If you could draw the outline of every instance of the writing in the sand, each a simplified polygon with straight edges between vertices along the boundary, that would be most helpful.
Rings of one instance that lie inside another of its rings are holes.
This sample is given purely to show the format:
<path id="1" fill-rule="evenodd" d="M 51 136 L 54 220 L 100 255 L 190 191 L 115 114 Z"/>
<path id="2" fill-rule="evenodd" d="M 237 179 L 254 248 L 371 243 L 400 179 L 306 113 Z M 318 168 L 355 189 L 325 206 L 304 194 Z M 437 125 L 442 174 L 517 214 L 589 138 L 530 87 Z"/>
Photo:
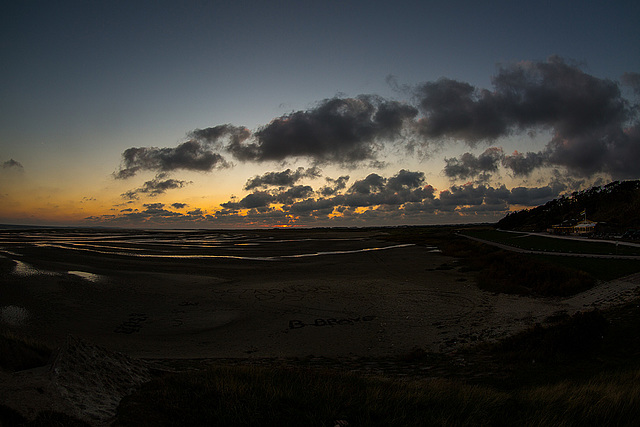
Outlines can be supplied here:
<path id="1" fill-rule="evenodd" d="M 360 317 L 348 318 L 335 319 L 337 318 L 321 319 L 316 319 L 312 322 L 309 323 L 298 320 L 289 320 L 289 329 L 298 329 L 303 328 L 307 326 L 319 327 L 328 326 L 332 327 L 335 326 L 352 325 L 356 324 L 360 322 L 368 322 L 374 320 L 376 316 L 364 316 Z"/>
<path id="2" fill-rule="evenodd" d="M 115 328 L 114 332 L 117 333 L 131 334 L 140 330 L 143 322 L 147 321 L 147 315 L 143 313 L 131 313 L 128 319 Z"/>

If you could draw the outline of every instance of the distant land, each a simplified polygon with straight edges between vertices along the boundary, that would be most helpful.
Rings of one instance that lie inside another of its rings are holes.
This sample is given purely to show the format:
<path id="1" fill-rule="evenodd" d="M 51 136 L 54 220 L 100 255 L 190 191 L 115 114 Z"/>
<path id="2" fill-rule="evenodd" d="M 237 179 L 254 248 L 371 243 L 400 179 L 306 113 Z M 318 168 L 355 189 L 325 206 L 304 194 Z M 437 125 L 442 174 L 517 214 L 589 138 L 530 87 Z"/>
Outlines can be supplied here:
<path id="1" fill-rule="evenodd" d="M 587 190 L 572 193 L 550 201 L 540 206 L 511 213 L 497 223 L 498 228 L 506 230 L 531 231 L 544 231 L 553 225 L 563 224 L 574 225 L 585 218 L 598 223 L 598 234 L 611 235 L 637 234 L 640 227 L 640 179 L 631 181 L 615 181 L 605 185 L 593 187 Z"/>

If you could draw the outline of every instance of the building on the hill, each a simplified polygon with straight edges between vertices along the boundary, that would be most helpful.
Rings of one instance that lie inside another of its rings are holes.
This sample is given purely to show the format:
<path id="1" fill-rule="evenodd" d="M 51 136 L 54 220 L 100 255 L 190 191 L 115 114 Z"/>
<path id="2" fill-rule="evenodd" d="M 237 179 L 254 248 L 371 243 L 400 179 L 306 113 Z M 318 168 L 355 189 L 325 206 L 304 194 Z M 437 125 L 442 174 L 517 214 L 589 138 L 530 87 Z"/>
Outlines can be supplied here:
<path id="1" fill-rule="evenodd" d="M 553 225 L 547 230 L 550 234 L 573 235 L 588 235 L 592 234 L 596 231 L 597 223 L 593 221 L 587 219 L 586 215 L 586 211 L 583 211 L 579 214 L 585 218 L 574 225 L 563 224 Z"/>
<path id="2" fill-rule="evenodd" d="M 558 225 L 553 225 L 549 228 L 547 230 L 548 233 L 552 234 L 565 235 L 572 234 L 573 232 L 573 226 L 571 226 L 563 224 L 556 224 Z"/>
<path id="3" fill-rule="evenodd" d="M 585 220 L 581 221 L 573 227 L 573 234 L 584 235 L 588 235 L 594 233 L 596 229 L 597 223 L 589 220 Z"/>

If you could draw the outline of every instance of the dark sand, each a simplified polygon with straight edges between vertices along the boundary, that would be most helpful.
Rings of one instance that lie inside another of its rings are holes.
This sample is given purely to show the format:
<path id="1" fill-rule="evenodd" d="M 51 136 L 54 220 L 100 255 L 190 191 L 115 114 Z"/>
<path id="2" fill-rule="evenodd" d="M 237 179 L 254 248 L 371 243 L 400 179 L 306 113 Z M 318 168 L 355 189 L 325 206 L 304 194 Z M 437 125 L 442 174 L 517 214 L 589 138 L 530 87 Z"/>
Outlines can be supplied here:
<path id="1" fill-rule="evenodd" d="M 144 361 L 127 358 L 293 358 L 310 356 L 336 358 L 382 358 L 405 355 L 417 347 L 430 351 L 448 351 L 477 342 L 494 340 L 524 329 L 560 311 L 571 313 L 623 303 L 638 295 L 640 274 L 604 284 L 571 298 L 540 299 L 490 294 L 475 287 L 473 274 L 460 271 L 455 260 L 424 246 L 405 246 L 380 250 L 354 251 L 396 245 L 384 240 L 384 232 L 346 231 L 265 232 L 220 246 L 182 243 L 173 237 L 158 245 L 162 235 L 151 234 L 148 239 L 132 239 L 125 233 L 118 242 L 104 245 L 99 234 L 93 242 L 70 249 L 78 237 L 69 232 L 59 232 L 52 237 L 37 232 L 0 234 L 4 257 L 0 259 L 0 328 L 47 343 L 53 348 L 61 348 L 51 365 L 15 373 L 0 372 L 0 404 L 13 408 L 30 420 L 46 408 L 66 413 L 98 426 L 109 425 L 121 398 L 150 377 Z M 110 253 L 109 246 L 144 254 L 192 254 L 267 257 L 334 252 L 316 256 L 260 259 L 144 257 Z M 36 245 L 47 240 L 49 247 Z"/>
<path id="2" fill-rule="evenodd" d="M 634 295 L 638 280 L 617 281 L 569 299 L 539 299 L 491 294 L 477 289 L 472 274 L 459 271 L 454 259 L 442 255 L 425 246 L 406 246 L 381 250 L 268 260 L 217 258 L 198 259 L 136 258 L 54 248 L 8 247 L 10 257 L 41 270 L 18 274 L 5 271 L 1 279 L 0 307 L 4 307 L 4 327 L 59 347 L 69 333 L 134 357 L 153 358 L 248 357 L 293 357 L 310 355 L 333 357 L 402 355 L 417 347 L 432 351 L 447 351 L 477 341 L 496 339 L 530 326 L 561 310 L 569 313 L 619 302 Z M 206 250 L 211 253 L 261 257 L 276 255 L 309 254 L 325 251 L 347 251 L 396 245 L 383 240 L 383 232 L 343 231 L 262 232 L 264 237 L 295 238 L 297 243 L 274 244 L 267 249 L 249 244 Z M 146 251 L 158 250 L 138 243 Z M 15 311 L 27 311 L 26 317 Z"/>

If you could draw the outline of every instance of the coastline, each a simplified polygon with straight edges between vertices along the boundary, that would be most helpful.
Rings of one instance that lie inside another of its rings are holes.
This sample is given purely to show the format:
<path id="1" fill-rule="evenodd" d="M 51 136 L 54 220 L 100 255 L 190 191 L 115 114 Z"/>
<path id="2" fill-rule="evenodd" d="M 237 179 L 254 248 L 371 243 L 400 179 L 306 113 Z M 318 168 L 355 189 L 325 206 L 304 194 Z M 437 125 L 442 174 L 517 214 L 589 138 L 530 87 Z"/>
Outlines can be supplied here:
<path id="1" fill-rule="evenodd" d="M 16 258 L 27 271 L 20 274 L 5 270 L 0 281 L 4 290 L 0 306 L 29 313 L 18 324 L 4 326 L 57 348 L 69 333 L 110 349 L 140 358 L 221 358 L 322 357 L 395 357 L 419 348 L 432 352 L 447 352 L 475 342 L 494 341 L 528 328 L 559 312 L 570 314 L 626 301 L 636 295 L 640 282 L 637 278 L 622 279 L 568 298 L 537 298 L 489 293 L 476 288 L 473 273 L 460 270 L 455 259 L 441 254 L 426 246 L 393 244 L 380 240 L 380 233 L 357 231 L 318 232 L 303 234 L 277 232 L 277 241 L 266 231 L 253 241 L 234 241 L 233 245 L 202 249 L 198 253 L 237 253 L 247 259 L 211 258 L 135 258 L 54 247 L 22 246 Z M 285 255 L 277 261 L 249 259 L 263 257 Z M 158 250 L 147 242 L 134 249 Z M 254 241 L 269 242 L 264 248 Z M 386 250 L 366 250 L 384 246 Z"/>
<path id="2" fill-rule="evenodd" d="M 617 306 L 640 296 L 640 273 L 603 284 L 568 298 L 540 298 L 490 293 L 477 288 L 473 273 L 459 267 L 457 261 L 427 246 L 391 244 L 376 232 L 318 234 L 308 239 L 282 239 L 281 260 L 265 260 L 264 254 L 280 244 L 271 240 L 267 249 L 246 241 L 203 249 L 207 251 L 235 251 L 249 256 L 241 258 L 130 257 L 47 245 L 30 245 L 28 239 L 3 245 L 5 257 L 0 259 L 0 321 L 2 329 L 41 342 L 54 349 L 55 359 L 47 366 L 14 373 L 0 372 L 0 395 L 6 396 L 1 403 L 31 418 L 45 409 L 71 414 L 94 425 L 108 425 L 125 391 L 145 381 L 153 370 L 198 369 L 208 366 L 276 366 L 328 369 L 393 378 L 432 378 L 451 374 L 446 362 L 413 363 L 411 354 L 446 354 L 456 358 L 457 352 L 475 344 L 498 341 L 558 315 Z M 160 249 L 145 242 L 143 251 Z M 175 243 L 166 250 L 182 251 Z M 312 256 L 294 256 L 301 253 L 318 253 Z M 457 367 L 461 374 L 474 371 Z M 129 383 L 132 372 L 137 382 Z M 284 237 L 297 237 L 293 231 Z"/>

